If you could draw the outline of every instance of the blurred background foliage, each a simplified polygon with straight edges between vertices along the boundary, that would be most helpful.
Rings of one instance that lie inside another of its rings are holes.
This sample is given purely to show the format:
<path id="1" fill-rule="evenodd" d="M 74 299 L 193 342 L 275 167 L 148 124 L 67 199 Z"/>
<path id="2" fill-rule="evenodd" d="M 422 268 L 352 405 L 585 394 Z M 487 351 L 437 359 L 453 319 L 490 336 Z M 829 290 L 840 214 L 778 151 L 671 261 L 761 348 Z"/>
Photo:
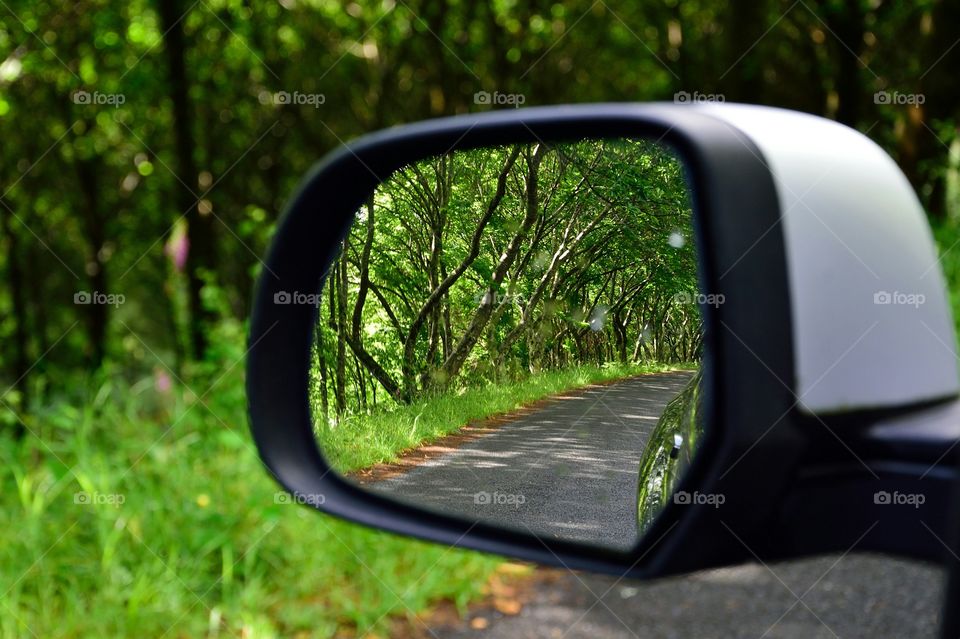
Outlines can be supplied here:
<path id="1" fill-rule="evenodd" d="M 3 380 L 19 380 L 17 406 L 45 398 L 44 378 L 77 369 L 95 369 L 106 361 L 135 373 L 160 362 L 176 371 L 207 354 L 209 326 L 223 318 L 244 319 L 261 256 L 285 199 L 311 164 L 339 143 L 369 130 L 417 119 L 496 108 L 474 100 L 478 92 L 519 96 L 524 105 L 611 100 L 672 100 L 675 94 L 786 106 L 835 118 L 872 136 L 894 156 L 915 185 L 934 221 L 945 221 L 956 208 L 958 84 L 949 77 L 960 61 L 954 30 L 960 7 L 950 2 L 716 1 L 606 4 L 602 2 L 362 2 L 199 0 L 134 1 L 123 5 L 83 0 L 71 3 L 9 2 L 0 13 L 0 125 L 3 131 L 0 269 L 5 285 L 0 295 Z M 74 305 L 73 295 L 81 290 L 124 295 L 122 305 Z M 297 96 L 321 96 L 311 103 L 296 104 Z"/>
<path id="2" fill-rule="evenodd" d="M 0 8 L 0 401 L 3 498 L 2 627 L 4 636 L 163 634 L 195 637 L 220 631 L 257 635 L 382 630 L 390 617 L 412 615 L 434 597 L 454 596 L 460 604 L 476 594 L 493 565 L 468 554 L 421 549 L 412 566 L 378 547 L 392 543 L 399 553 L 408 543 L 281 508 L 279 533 L 265 533 L 258 513 L 274 507 L 274 489 L 259 467 L 245 432 L 242 380 L 244 322 L 262 255 L 285 199 L 308 168 L 334 146 L 366 131 L 424 118 L 513 106 L 478 100 L 478 92 L 510 96 L 528 106 L 564 102 L 722 99 L 789 107 L 833 118 L 865 132 L 890 152 L 913 183 L 935 227 L 956 308 L 959 263 L 955 253 L 957 205 L 960 3 L 943 0 L 694 0 L 687 2 L 526 1 L 132 0 L 126 3 L 2 0 Z M 124 506 L 75 503 L 77 490 L 127 495 Z M 266 596 L 283 572 L 317 590 Z M 435 562 L 471 577 L 460 586 L 426 576 Z M 292 543 L 303 536 L 303 544 L 322 543 L 328 557 Z M 76 613 L 79 605 L 100 606 L 103 616 Z M 410 594 L 411 569 L 421 578 Z"/>

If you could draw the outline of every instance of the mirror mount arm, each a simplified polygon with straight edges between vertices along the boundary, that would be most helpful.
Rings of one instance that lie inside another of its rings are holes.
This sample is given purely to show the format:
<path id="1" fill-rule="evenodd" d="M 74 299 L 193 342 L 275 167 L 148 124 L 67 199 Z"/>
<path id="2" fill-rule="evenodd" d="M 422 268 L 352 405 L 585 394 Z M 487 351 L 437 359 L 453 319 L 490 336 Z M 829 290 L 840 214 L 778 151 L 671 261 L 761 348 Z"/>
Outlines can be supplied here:
<path id="1" fill-rule="evenodd" d="M 858 550 L 884 553 L 911 559 L 949 564 L 956 560 L 950 554 L 960 520 L 955 507 L 960 477 L 960 459 L 955 450 L 960 442 L 960 400 L 954 397 L 890 411 L 863 411 L 827 416 L 797 415 L 797 424 L 811 434 L 797 476 L 786 496 L 770 537 L 770 559 L 848 551 L 855 545 Z"/>

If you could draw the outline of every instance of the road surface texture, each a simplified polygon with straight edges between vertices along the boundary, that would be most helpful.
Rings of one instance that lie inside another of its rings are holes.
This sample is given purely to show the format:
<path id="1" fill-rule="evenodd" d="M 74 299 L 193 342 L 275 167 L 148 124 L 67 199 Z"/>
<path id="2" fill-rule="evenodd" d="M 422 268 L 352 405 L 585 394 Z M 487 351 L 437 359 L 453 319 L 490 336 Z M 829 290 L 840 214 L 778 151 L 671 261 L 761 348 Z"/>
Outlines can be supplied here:
<path id="1" fill-rule="evenodd" d="M 425 635 L 437 639 L 703 639 L 722 638 L 809 639 L 860 638 L 935 639 L 943 589 L 941 570 L 927 565 L 868 555 L 847 554 L 772 565 L 750 564 L 646 583 L 599 576 L 563 572 L 558 579 L 540 586 L 532 600 L 515 616 L 504 616 L 490 610 L 476 611 L 457 625 L 425 629 Z"/>
<path id="2" fill-rule="evenodd" d="M 458 624 L 419 629 L 433 639 L 502 639 L 737 638 L 802 639 L 864 637 L 935 638 L 943 588 L 941 571 L 932 566 L 871 555 L 847 554 L 770 565 L 750 564 L 646 583 L 550 569 L 552 578 L 538 581 L 532 597 L 516 616 L 505 616 L 492 609 L 474 610 Z M 647 438 L 666 402 L 679 392 L 692 375 L 684 372 L 637 378 L 589 389 L 577 396 L 549 401 L 543 408 L 404 474 L 369 486 L 423 506 L 508 525 L 527 525 L 540 535 L 579 539 L 620 547 L 634 543 L 637 464 Z"/>
<path id="3" fill-rule="evenodd" d="M 608 384 L 591 386 L 575 394 L 556 398 L 545 403 L 540 410 L 522 416 L 442 456 L 430 460 L 401 475 L 366 485 L 372 489 L 417 505 L 464 517 L 533 531 L 540 536 L 585 541 L 616 548 L 632 548 L 637 536 L 636 509 L 638 466 L 646 442 L 667 402 L 678 394 L 694 374 L 684 371 L 640 376 Z"/>

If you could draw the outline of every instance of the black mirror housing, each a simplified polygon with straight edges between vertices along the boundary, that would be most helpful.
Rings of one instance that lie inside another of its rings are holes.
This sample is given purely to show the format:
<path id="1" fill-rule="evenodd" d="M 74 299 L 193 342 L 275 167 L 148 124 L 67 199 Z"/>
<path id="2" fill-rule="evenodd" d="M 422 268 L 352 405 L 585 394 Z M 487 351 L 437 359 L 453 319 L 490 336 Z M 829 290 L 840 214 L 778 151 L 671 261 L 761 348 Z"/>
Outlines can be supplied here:
<path id="1" fill-rule="evenodd" d="M 846 549 L 858 540 L 863 548 L 931 558 L 939 552 L 895 520 L 883 521 L 864 535 L 859 524 L 877 515 L 863 496 L 882 488 L 896 490 L 918 482 L 923 465 L 943 451 L 948 434 L 940 430 L 905 461 L 896 443 L 912 437 L 895 428 L 900 416 L 953 401 L 951 393 L 905 402 L 888 410 L 857 410 L 836 419 L 805 414 L 798 404 L 793 304 L 779 184 L 760 147 L 738 127 L 706 110 L 685 105 L 608 104 L 517 109 L 429 121 L 369 135 L 332 154 L 307 175 L 284 213 L 258 284 L 250 331 L 247 386 L 253 435 L 264 463 L 282 485 L 314 508 L 355 522 L 423 539 L 564 567 L 640 577 L 654 577 L 759 558 L 779 558 Z M 679 488 L 689 493 L 723 495 L 723 499 L 668 504 L 643 539 L 630 551 L 614 551 L 430 513 L 365 491 L 332 473 L 314 438 L 308 398 L 308 356 L 317 309 L 310 305 L 274 304 L 275 296 L 284 291 L 317 292 L 356 211 L 375 187 L 405 164 L 449 151 L 493 144 L 552 142 L 623 136 L 655 139 L 668 145 L 683 159 L 694 198 L 694 229 L 697 234 L 702 290 L 723 296 L 724 304 L 702 306 L 704 326 L 703 394 L 706 438 Z M 939 530 L 946 524 L 934 509 L 946 502 L 951 472 L 924 474 L 927 504 L 915 513 Z M 798 535 L 794 529 L 803 516 L 823 522 L 808 535 Z M 852 510 L 858 512 L 849 525 L 836 522 Z M 885 439 L 870 429 L 886 423 Z M 844 489 L 830 500 L 837 481 Z"/>

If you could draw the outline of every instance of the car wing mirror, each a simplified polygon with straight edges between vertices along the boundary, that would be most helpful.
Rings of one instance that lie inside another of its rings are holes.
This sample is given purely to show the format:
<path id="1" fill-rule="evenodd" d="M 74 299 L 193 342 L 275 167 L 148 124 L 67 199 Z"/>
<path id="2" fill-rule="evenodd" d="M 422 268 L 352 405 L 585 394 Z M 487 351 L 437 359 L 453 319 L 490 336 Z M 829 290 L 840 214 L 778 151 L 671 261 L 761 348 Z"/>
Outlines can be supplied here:
<path id="1" fill-rule="evenodd" d="M 942 549 L 928 535 L 944 532 L 957 426 L 955 407 L 958 383 L 953 326 L 932 237 L 917 199 L 894 162 L 865 136 L 831 121 L 790 111 L 742 105 L 610 104 L 519 109 L 429 121 L 372 134 L 339 149 L 308 174 L 283 214 L 259 280 L 251 323 L 247 386 L 253 435 L 265 465 L 298 502 L 345 519 L 418 538 L 577 569 L 655 576 L 744 561 L 858 548 L 935 559 Z"/>

